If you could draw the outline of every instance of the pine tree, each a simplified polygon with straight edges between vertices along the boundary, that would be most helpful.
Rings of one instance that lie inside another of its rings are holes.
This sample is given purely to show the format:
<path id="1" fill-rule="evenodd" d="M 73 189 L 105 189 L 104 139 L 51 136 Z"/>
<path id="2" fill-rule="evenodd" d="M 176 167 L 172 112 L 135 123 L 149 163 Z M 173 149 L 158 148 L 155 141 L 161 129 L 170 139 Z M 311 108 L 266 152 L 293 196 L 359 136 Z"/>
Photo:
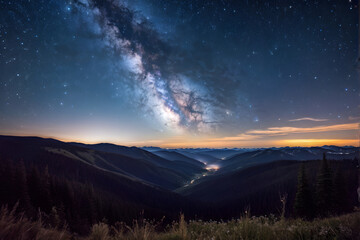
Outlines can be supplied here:
<path id="1" fill-rule="evenodd" d="M 17 166 L 15 172 L 15 183 L 14 185 L 15 197 L 19 203 L 19 209 L 20 211 L 24 211 L 28 213 L 31 212 L 31 208 L 30 197 L 28 191 L 26 173 L 25 167 L 23 162 L 21 161 L 20 161 Z"/>
<path id="2" fill-rule="evenodd" d="M 332 173 L 327 161 L 325 153 L 323 155 L 323 160 L 322 160 L 317 179 L 316 203 L 317 207 L 318 215 L 322 217 L 328 216 L 332 211 L 333 209 L 333 184 Z"/>
<path id="3" fill-rule="evenodd" d="M 5 191 L 6 199 L 6 204 L 11 208 L 17 203 L 18 199 L 16 195 L 17 189 L 17 188 L 13 186 L 16 186 L 15 169 L 15 167 L 12 161 L 10 160 L 9 160 L 5 168 L 5 172 L 6 184 L 6 193 Z"/>
<path id="4" fill-rule="evenodd" d="M 32 206 L 36 209 L 34 209 L 35 211 L 34 213 L 35 215 L 37 210 L 42 207 L 41 202 L 42 201 L 40 192 L 41 190 L 41 179 L 40 174 L 37 168 L 35 167 L 33 167 L 31 172 L 30 173 L 27 178 L 27 182 L 28 186 L 29 194 Z"/>
<path id="5" fill-rule="evenodd" d="M 10 188 L 12 183 L 11 181 L 11 177 L 12 179 L 9 169 L 9 162 L 5 159 L 0 159 L 0 205 L 8 205 L 10 201 Z"/>
<path id="6" fill-rule="evenodd" d="M 335 175 L 334 182 L 334 211 L 339 214 L 345 212 L 348 205 L 349 205 L 347 196 L 348 196 L 347 188 L 344 176 L 342 170 L 338 168 Z"/>
<path id="7" fill-rule="evenodd" d="M 314 209 L 313 199 L 311 190 L 306 176 L 305 167 L 305 163 L 302 163 L 300 169 L 299 168 L 298 181 L 297 192 L 296 194 L 294 206 L 294 210 L 297 217 L 305 218 L 306 219 L 310 219 L 313 217 Z"/>
<path id="8" fill-rule="evenodd" d="M 40 187 L 41 206 L 42 210 L 48 213 L 51 211 L 52 207 L 52 202 L 50 194 L 50 183 L 51 181 L 50 176 L 48 170 L 48 168 L 47 165 L 43 171 L 41 178 Z"/>

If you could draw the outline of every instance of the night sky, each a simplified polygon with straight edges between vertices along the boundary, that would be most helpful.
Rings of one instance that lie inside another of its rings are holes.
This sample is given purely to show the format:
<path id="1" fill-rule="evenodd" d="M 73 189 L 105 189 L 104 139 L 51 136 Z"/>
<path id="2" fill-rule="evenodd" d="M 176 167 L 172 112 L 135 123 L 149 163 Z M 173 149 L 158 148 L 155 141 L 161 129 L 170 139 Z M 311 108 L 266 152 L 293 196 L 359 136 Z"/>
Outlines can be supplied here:
<path id="1" fill-rule="evenodd" d="M 54 0 L 0 0 L 0 134 L 52 137 L 68 141 L 97 142 L 111 142 L 125 145 L 175 147 L 248 147 L 322 145 L 326 144 L 349 145 L 358 145 L 359 140 L 358 123 L 360 118 L 359 79 L 357 71 L 358 41 L 358 2 L 350 0 L 319 1 L 299 0 L 294 1 L 160 0 L 80 0 L 76 1 Z"/>

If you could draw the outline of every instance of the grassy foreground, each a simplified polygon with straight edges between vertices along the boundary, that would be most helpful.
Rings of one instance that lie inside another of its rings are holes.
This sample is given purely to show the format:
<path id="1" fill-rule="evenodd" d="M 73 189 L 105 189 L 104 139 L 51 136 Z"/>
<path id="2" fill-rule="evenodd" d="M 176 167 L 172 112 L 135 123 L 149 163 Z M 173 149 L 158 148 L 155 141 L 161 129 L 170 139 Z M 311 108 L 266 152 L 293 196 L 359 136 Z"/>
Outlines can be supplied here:
<path id="1" fill-rule="evenodd" d="M 219 239 L 258 239 L 265 240 L 282 239 L 286 240 L 297 239 L 360 239 L 360 212 L 356 212 L 342 216 L 323 219 L 318 219 L 310 222 L 297 219 L 288 219 L 284 220 L 278 219 L 273 216 L 267 217 L 253 217 L 245 216 L 235 220 L 224 222 L 208 221 L 210 222 L 196 221 L 185 221 L 184 216 L 181 214 L 179 221 L 174 223 L 163 231 L 159 231 L 157 225 L 147 221 L 136 222 L 130 227 L 120 223 L 115 226 L 109 226 L 104 223 L 94 224 L 88 236 L 84 237 L 76 236 L 63 229 L 46 226 L 41 220 L 31 221 L 22 215 L 17 215 L 3 207 L 0 213 L 0 240 L 28 240 L 32 239 L 41 240 L 76 240 L 119 240 L 124 239 L 135 240 L 146 239 L 144 240 L 206 239 L 212 240 Z"/>

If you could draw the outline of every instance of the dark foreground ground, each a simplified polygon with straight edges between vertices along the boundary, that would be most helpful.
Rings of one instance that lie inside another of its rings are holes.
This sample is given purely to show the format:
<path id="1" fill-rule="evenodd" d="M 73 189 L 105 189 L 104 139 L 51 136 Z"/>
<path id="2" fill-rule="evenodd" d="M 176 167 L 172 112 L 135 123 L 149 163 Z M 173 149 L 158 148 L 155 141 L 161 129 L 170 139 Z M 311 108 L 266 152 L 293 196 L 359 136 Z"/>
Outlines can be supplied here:
<path id="1" fill-rule="evenodd" d="M 65 227 L 47 227 L 40 220 L 34 221 L 30 221 L 26 218 L 11 212 L 3 208 L 0 217 L 0 239 L 25 240 L 35 239 L 40 240 L 65 240 L 69 239 L 96 240 L 114 240 L 127 239 L 131 240 L 150 239 L 230 239 L 282 239 L 286 240 L 299 239 L 360 239 L 360 212 L 356 212 L 340 216 L 321 219 L 316 219 L 312 221 L 304 221 L 300 219 L 279 219 L 272 216 L 251 217 L 246 215 L 238 219 L 225 222 L 210 221 L 206 222 L 202 221 L 186 221 L 185 217 L 181 215 L 178 221 L 169 225 L 164 229 L 158 230 L 160 224 L 144 220 L 136 221 L 130 226 L 119 223 L 114 226 L 110 226 L 105 223 L 94 224 L 88 236 L 79 237 L 68 232 Z"/>

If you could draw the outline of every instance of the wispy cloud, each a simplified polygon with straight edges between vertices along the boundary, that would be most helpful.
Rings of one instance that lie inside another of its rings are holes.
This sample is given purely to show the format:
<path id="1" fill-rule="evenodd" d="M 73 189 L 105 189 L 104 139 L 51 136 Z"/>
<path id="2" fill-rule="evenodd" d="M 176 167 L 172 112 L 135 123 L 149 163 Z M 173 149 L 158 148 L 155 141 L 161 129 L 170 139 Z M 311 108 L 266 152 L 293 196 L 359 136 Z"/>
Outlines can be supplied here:
<path id="1" fill-rule="evenodd" d="M 262 130 L 250 130 L 246 132 L 247 134 L 258 135 L 266 135 L 270 136 L 277 135 L 285 135 L 293 133 L 304 133 L 325 132 L 341 131 L 350 130 L 355 130 L 359 129 L 359 124 L 357 123 L 349 123 L 347 124 L 325 125 L 321 126 L 309 127 L 299 128 L 301 127 L 273 127 Z"/>
<path id="2" fill-rule="evenodd" d="M 350 121 L 355 120 L 360 120 L 360 116 L 349 116 L 349 120 L 352 120 Z"/>
<path id="3" fill-rule="evenodd" d="M 360 140 L 355 136 L 356 132 L 359 128 L 359 123 L 348 123 L 346 124 L 324 125 L 321 126 L 309 127 L 300 128 L 302 127 L 272 127 L 264 129 L 255 129 L 246 131 L 235 136 L 229 136 L 214 138 L 208 138 L 190 139 L 187 137 L 173 139 L 165 142 L 152 142 L 154 146 L 157 145 L 163 147 L 177 148 L 178 147 L 216 147 L 220 148 L 227 147 L 255 147 L 278 146 L 319 146 L 328 144 L 339 145 L 352 145 L 357 146 Z M 338 135 L 334 135 L 334 138 L 328 138 L 328 135 L 312 134 L 309 139 L 300 134 L 315 133 L 328 133 L 339 131 L 354 131 L 350 135 L 343 138 L 338 138 Z M 299 134 L 302 138 L 296 138 L 295 134 Z M 140 144 L 141 146 L 150 144 L 150 142 Z M 322 137 L 327 136 L 327 139 Z"/>
<path id="4" fill-rule="evenodd" d="M 322 119 L 307 117 L 303 117 L 305 118 L 301 118 L 289 120 L 290 122 L 303 121 L 308 121 L 321 122 L 328 121 L 328 119 Z"/>
<path id="5" fill-rule="evenodd" d="M 285 135 L 301 133 L 307 133 L 328 132 L 354 130 L 359 129 L 359 123 L 349 123 L 347 124 L 326 125 L 311 127 L 303 127 L 305 128 L 297 127 L 272 127 L 264 129 L 249 130 L 245 132 L 238 135 L 229 137 L 215 138 L 211 139 L 211 141 L 249 141 L 256 140 L 268 137 Z"/>
<path id="6" fill-rule="evenodd" d="M 255 140 L 261 138 L 261 136 L 255 135 L 244 133 L 243 133 L 236 136 L 229 137 L 213 138 L 209 140 L 212 141 L 248 141 Z"/>

